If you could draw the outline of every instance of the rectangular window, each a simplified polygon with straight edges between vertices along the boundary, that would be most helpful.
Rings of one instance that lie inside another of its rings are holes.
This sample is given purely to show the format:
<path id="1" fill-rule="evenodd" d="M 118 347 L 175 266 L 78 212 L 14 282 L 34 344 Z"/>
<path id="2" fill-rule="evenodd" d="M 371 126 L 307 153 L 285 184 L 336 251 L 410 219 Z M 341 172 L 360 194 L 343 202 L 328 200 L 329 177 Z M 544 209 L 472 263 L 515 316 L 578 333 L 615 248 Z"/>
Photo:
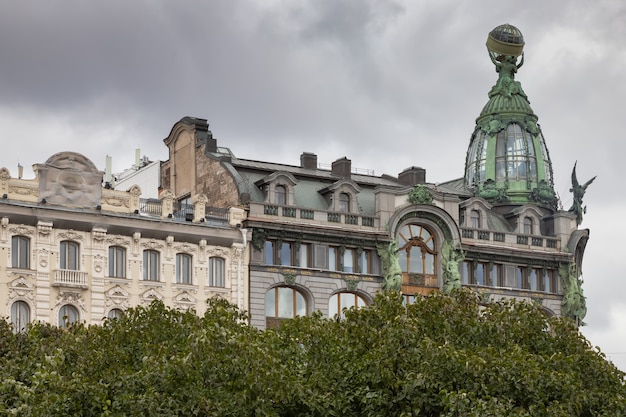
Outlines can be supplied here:
<path id="1" fill-rule="evenodd" d="M 528 283 L 528 289 L 532 290 L 533 291 L 537 291 L 539 287 L 538 284 L 539 277 L 541 276 L 541 270 L 538 270 L 534 268 L 530 270 L 527 281 Z"/>
<path id="2" fill-rule="evenodd" d="M 180 254 L 180 253 L 176 255 L 176 282 L 183 284 L 192 284 L 192 257 L 187 254 Z"/>
<path id="3" fill-rule="evenodd" d="M 348 272 L 350 273 L 355 272 L 354 266 L 355 262 L 355 255 L 353 250 L 351 249 L 345 249 L 343 257 L 343 270 L 344 272 Z"/>
<path id="4" fill-rule="evenodd" d="M 267 265 L 274 265 L 274 242 L 270 241 L 265 241 L 264 248 L 264 258 L 265 262 L 263 262 Z"/>
<path id="5" fill-rule="evenodd" d="M 110 246 L 109 249 L 109 254 L 108 277 L 126 278 L 126 252 L 125 248 L 116 246 Z"/>
<path id="6" fill-rule="evenodd" d="M 299 250 L 299 266 L 303 268 L 308 268 L 310 265 L 309 259 L 310 255 L 310 245 L 308 244 L 301 244 Z"/>
<path id="7" fill-rule="evenodd" d="M 79 247 L 78 243 L 70 241 L 62 241 L 60 248 L 60 269 L 75 270 L 79 270 L 78 266 L 79 264 Z"/>
<path id="8" fill-rule="evenodd" d="M 145 250 L 143 253 L 143 279 L 147 281 L 160 281 L 159 275 L 160 263 L 159 256 L 159 252 L 152 250 Z"/>
<path id="9" fill-rule="evenodd" d="M 371 273 L 370 266 L 371 262 L 370 261 L 370 251 L 366 250 L 363 250 L 359 258 L 359 271 L 360 273 L 367 274 Z"/>
<path id="10" fill-rule="evenodd" d="M 29 269 L 30 267 L 29 263 L 30 255 L 30 239 L 26 237 L 22 236 L 12 236 L 12 268 Z"/>
<path id="11" fill-rule="evenodd" d="M 314 268 L 328 269 L 328 264 L 327 259 L 328 249 L 326 246 L 320 245 L 314 245 Z"/>
<path id="12" fill-rule="evenodd" d="M 209 260 L 209 286 L 216 287 L 225 287 L 225 263 L 223 258 L 211 257 Z"/>
<path id="13" fill-rule="evenodd" d="M 486 273 L 487 265 L 479 262 L 476 266 L 474 277 L 474 284 L 482 286 L 486 285 Z"/>
<path id="14" fill-rule="evenodd" d="M 504 287 L 515 288 L 516 286 L 516 275 L 517 271 L 515 266 L 511 265 L 506 265 L 505 268 Z"/>
<path id="15" fill-rule="evenodd" d="M 494 265 L 493 264 L 489 273 L 489 281 L 488 285 L 493 286 L 504 286 L 502 280 L 502 266 L 498 264 Z"/>
<path id="16" fill-rule="evenodd" d="M 516 282 L 515 288 L 526 289 L 528 288 L 527 276 L 526 274 L 525 267 L 519 267 L 519 265 L 516 269 L 516 279 L 515 284 Z"/>
<path id="17" fill-rule="evenodd" d="M 338 268 L 337 269 L 338 253 L 338 248 L 334 247 L 328 247 L 328 269 L 332 271 L 336 271 Z"/>
<path id="18" fill-rule="evenodd" d="M 280 259 L 280 265 L 285 266 L 292 266 L 293 264 L 292 253 L 292 246 L 293 246 L 291 242 L 282 242 L 281 246 Z"/>
<path id="19" fill-rule="evenodd" d="M 459 271 L 461 275 L 461 280 L 462 284 L 466 285 L 470 283 L 470 279 L 471 265 L 469 262 L 465 261 L 460 263 L 459 264 Z"/>

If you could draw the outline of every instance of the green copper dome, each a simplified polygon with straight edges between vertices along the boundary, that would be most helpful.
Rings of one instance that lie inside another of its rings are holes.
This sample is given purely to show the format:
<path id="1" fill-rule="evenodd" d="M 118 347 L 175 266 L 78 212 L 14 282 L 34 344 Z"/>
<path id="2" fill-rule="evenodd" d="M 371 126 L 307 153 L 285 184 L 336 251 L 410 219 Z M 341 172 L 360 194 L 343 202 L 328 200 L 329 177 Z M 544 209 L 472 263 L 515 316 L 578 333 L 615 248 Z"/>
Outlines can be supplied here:
<path id="1" fill-rule="evenodd" d="M 533 203 L 554 208 L 557 200 L 553 188 L 552 168 L 547 148 L 535 115 L 519 82 L 515 80 L 515 74 L 524 62 L 523 52 L 524 40 L 518 29 L 510 25 L 502 25 L 490 32 L 487 43 L 489 54 L 499 76 L 497 81 L 488 94 L 489 100 L 476 120 L 476 127 L 472 135 L 466 158 L 465 177 L 465 185 L 473 190 L 475 195 L 482 197 L 494 204 L 520 204 Z"/>

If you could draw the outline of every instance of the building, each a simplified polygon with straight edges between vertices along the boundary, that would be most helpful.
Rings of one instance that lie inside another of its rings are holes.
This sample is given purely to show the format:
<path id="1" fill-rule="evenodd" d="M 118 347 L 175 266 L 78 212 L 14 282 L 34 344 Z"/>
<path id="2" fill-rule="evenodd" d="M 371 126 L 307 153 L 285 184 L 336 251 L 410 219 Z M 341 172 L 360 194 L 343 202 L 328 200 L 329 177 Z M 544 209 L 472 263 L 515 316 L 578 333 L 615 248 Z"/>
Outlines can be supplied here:
<path id="1" fill-rule="evenodd" d="M 0 169 L 0 305 L 18 331 L 31 321 L 42 321 L 63 326 L 70 322 L 101 323 L 105 317 L 116 317 L 129 307 L 148 304 L 154 300 L 161 300 L 171 307 L 196 310 L 200 314 L 205 311 L 207 298 L 218 297 L 227 299 L 243 308 L 247 308 L 247 261 L 245 257 L 246 231 L 240 227 L 242 213 L 236 209 L 220 211 L 220 217 L 206 218 L 206 199 L 198 195 L 190 206 L 180 206 L 166 191 L 158 202 L 141 198 L 142 190 L 136 185 L 124 192 L 103 187 L 103 175 L 90 160 L 77 153 L 65 152 L 51 156 L 44 164 L 34 164 L 35 179 L 12 178 L 7 168 Z"/>
<path id="2" fill-rule="evenodd" d="M 260 328 L 272 327 L 287 319 L 320 311 L 324 317 L 339 318 L 344 307 L 366 306 L 381 289 L 401 290 L 406 302 L 435 291 L 449 292 L 462 286 L 474 289 L 486 303 L 508 297 L 536 302 L 549 315 L 562 315 L 581 321 L 586 311 L 581 286 L 581 266 L 590 231 L 579 228 L 583 213 L 582 196 L 592 180 L 580 185 L 573 171 L 574 206 L 568 210 L 560 209 L 554 189 L 552 167 L 546 143 L 529 102 L 515 74 L 523 63 L 523 36 L 514 26 L 502 25 L 490 32 L 486 46 L 499 76 L 474 126 L 467 152 L 464 177 L 434 184 L 426 182 L 426 170 L 413 165 L 393 177 L 352 168 L 352 160 L 341 156 L 326 169 L 318 163 L 316 153 L 302 152 L 299 166 L 237 158 L 229 148 L 219 146 L 204 118 L 183 117 L 164 140 L 170 159 L 149 166 L 160 166 L 160 180 L 154 180 L 153 172 L 144 168 L 134 170 L 160 185 L 143 200 L 141 188 L 128 182 L 120 191 L 102 187 L 102 173 L 80 154 L 58 153 L 36 169 L 37 179 L 31 181 L 11 178 L 7 169 L 0 171 L 0 217 L 2 224 L 0 239 L 0 283 L 7 291 L 0 292 L 0 302 L 18 328 L 29 320 L 38 319 L 63 325 L 64 317 L 96 323 L 129 307 L 162 298 L 168 305 L 204 312 L 206 298 L 221 296 L 249 311 L 252 324 Z"/>
<path id="3" fill-rule="evenodd" d="M 162 164 L 162 187 L 171 190 L 175 200 L 183 203 L 197 195 L 208 195 L 210 206 L 246 208 L 247 215 L 242 225 L 252 233 L 249 273 L 249 307 L 252 323 L 261 328 L 275 325 L 282 320 L 319 311 L 326 317 L 340 316 L 343 307 L 367 305 L 380 288 L 400 289 L 409 303 L 415 296 L 465 286 L 475 289 L 485 301 L 505 298 L 525 299 L 540 304 L 548 315 L 565 315 L 580 320 L 586 312 L 579 279 L 588 230 L 578 229 L 582 205 L 567 211 L 558 208 L 548 150 L 535 114 L 515 74 L 523 63 L 523 36 L 514 26 L 501 25 L 489 34 L 488 50 L 499 77 L 476 123 L 467 152 L 464 178 L 434 184 L 426 182 L 424 169 L 410 166 L 395 177 L 364 174 L 352 168 L 350 158 L 338 158 L 329 169 L 321 169 L 314 153 L 302 152 L 299 166 L 240 159 L 227 148 L 218 146 L 205 119 L 186 117 L 177 122 L 165 140 L 170 159 Z M 581 191 L 575 201 L 581 200 L 586 183 Z"/>

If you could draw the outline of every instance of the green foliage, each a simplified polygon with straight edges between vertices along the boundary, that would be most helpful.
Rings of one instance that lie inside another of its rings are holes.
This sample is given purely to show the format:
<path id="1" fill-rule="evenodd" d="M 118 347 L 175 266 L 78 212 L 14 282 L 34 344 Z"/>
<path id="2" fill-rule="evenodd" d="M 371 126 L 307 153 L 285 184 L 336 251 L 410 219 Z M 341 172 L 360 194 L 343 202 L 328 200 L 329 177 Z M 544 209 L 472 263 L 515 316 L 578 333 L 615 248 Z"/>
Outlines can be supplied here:
<path id="1" fill-rule="evenodd" d="M 443 416 L 447 417 L 476 416 L 626 416 L 626 391 L 624 375 L 587 342 L 570 321 L 546 318 L 534 304 L 509 301 L 482 306 L 474 293 L 460 289 L 450 296 L 435 294 L 420 299 L 405 308 L 398 293 L 380 293 L 369 308 L 347 310 L 343 321 L 323 319 L 320 314 L 288 321 L 277 329 L 261 331 L 246 324 L 247 316 L 225 301 L 212 301 L 203 317 L 166 308 L 161 302 L 129 310 L 123 318 L 107 321 L 101 326 L 76 325 L 64 330 L 45 324 L 35 324 L 24 333 L 14 334 L 9 324 L 0 320 L 0 415 L 39 416 L 335 416 Z"/>

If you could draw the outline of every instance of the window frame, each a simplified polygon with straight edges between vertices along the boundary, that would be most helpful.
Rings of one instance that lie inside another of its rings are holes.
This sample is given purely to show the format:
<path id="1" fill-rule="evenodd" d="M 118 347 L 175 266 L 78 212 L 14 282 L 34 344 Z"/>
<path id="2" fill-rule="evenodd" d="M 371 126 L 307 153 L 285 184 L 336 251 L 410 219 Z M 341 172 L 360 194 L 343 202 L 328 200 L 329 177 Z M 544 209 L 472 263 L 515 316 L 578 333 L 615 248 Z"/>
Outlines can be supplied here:
<path id="1" fill-rule="evenodd" d="M 160 252 L 152 249 L 145 249 L 143 252 L 143 263 L 142 267 L 143 271 L 143 281 L 160 282 Z"/>
<path id="2" fill-rule="evenodd" d="M 301 316 L 308 316 L 309 312 L 308 305 L 308 300 L 304 293 L 294 287 L 286 286 L 276 286 L 269 289 L 265 294 L 264 301 L 266 324 L 267 328 L 275 327 L 280 324 L 281 321 L 292 319 Z M 289 317 L 285 316 L 281 316 L 281 307 L 284 303 L 291 303 L 288 309 L 292 312 Z M 273 303 L 273 315 L 268 315 L 268 311 Z M 286 294 L 290 294 L 292 300 L 285 300 Z M 269 304 L 268 299 L 271 295 L 273 298 L 273 302 Z M 303 314 L 301 314 L 303 308 Z"/>
<path id="3" fill-rule="evenodd" d="M 287 201 L 288 201 L 287 197 L 288 193 L 288 188 L 286 185 L 282 184 L 276 184 L 274 187 L 274 204 L 281 205 L 287 205 Z"/>
<path id="4" fill-rule="evenodd" d="M 27 327 L 31 320 L 31 310 L 30 305 L 26 301 L 20 300 L 15 300 L 11 305 L 11 316 L 10 318 L 14 333 L 20 333 L 26 330 Z M 26 317 L 25 321 L 23 318 L 24 314 Z"/>
<path id="5" fill-rule="evenodd" d="M 126 248 L 121 246 L 113 245 L 109 246 L 108 255 L 108 276 L 115 278 L 127 278 Z"/>
<path id="6" fill-rule="evenodd" d="M 59 308 L 58 315 L 58 326 L 62 328 L 66 328 L 70 326 L 75 323 L 78 323 L 80 319 L 80 313 L 77 307 L 72 304 L 64 304 Z M 72 316 L 73 314 L 75 317 L 72 321 Z M 63 318 L 67 316 L 67 320 Z"/>
<path id="7" fill-rule="evenodd" d="M 209 258 L 208 266 L 208 284 L 210 287 L 225 288 L 226 284 L 225 273 L 225 259 L 221 257 L 214 256 Z"/>
<path id="8" fill-rule="evenodd" d="M 186 284 L 190 285 L 193 284 L 193 259 L 191 255 L 186 253 L 176 253 L 176 284 Z"/>
<path id="9" fill-rule="evenodd" d="M 357 292 L 345 291 L 341 291 L 333 294 L 329 297 L 328 306 L 328 318 L 341 319 L 345 318 L 345 315 L 343 311 L 346 308 L 356 307 L 361 308 L 367 306 L 368 304 L 367 300 Z M 342 306 L 342 301 L 348 301 L 346 300 L 352 296 L 354 297 L 353 303 L 347 306 Z"/>
<path id="10" fill-rule="evenodd" d="M 30 238 L 25 236 L 20 235 L 12 236 L 11 245 L 11 267 L 18 269 L 30 269 Z"/>
<path id="11" fill-rule="evenodd" d="M 60 269 L 67 270 L 80 271 L 80 244 L 77 242 L 69 240 L 65 240 L 60 242 L 60 250 L 59 254 L 60 262 Z"/>

